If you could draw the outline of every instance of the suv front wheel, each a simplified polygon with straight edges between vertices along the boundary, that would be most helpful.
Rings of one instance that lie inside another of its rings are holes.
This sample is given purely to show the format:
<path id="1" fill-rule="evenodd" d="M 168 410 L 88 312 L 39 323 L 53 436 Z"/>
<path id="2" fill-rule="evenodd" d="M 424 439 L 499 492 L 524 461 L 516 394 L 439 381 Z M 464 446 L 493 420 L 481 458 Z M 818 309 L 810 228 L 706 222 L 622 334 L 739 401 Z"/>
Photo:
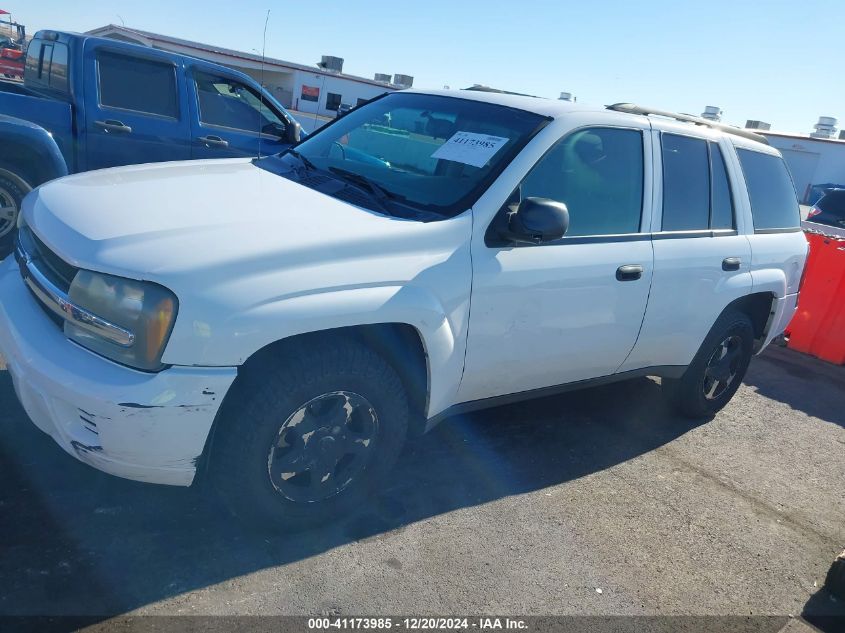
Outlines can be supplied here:
<path id="1" fill-rule="evenodd" d="M 373 492 L 381 486 L 405 444 L 409 422 L 409 405 L 404 386 L 395 369 L 371 348 L 355 340 L 329 336 L 323 340 L 286 345 L 277 362 L 261 362 L 247 370 L 224 403 L 212 443 L 210 469 L 213 485 L 229 508 L 239 517 L 257 520 L 260 524 L 295 530 L 334 519 L 360 507 Z"/>
<path id="2" fill-rule="evenodd" d="M 680 379 L 664 379 L 663 383 L 674 406 L 679 413 L 692 418 L 712 417 L 727 404 L 736 392 L 746 373 L 753 352 L 754 332 L 752 323 L 747 314 L 736 310 L 729 310 L 722 314 L 716 322 L 690 365 Z"/>

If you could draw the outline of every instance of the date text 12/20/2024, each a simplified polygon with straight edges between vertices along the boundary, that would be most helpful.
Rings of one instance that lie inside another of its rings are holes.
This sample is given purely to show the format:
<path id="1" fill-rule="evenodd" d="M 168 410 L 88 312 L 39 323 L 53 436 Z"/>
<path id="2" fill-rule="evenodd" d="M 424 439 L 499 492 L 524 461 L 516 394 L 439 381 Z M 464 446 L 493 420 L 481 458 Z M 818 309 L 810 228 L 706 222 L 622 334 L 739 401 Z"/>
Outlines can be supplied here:
<path id="1" fill-rule="evenodd" d="M 506 629 L 511 630 L 524 630 L 528 628 L 526 622 L 522 619 L 517 618 L 485 617 L 472 618 L 460 617 L 405 617 L 401 618 L 381 617 L 323 617 L 308 619 L 308 630 L 354 629 L 373 630 L 465 630 L 469 629 L 488 630 Z"/>

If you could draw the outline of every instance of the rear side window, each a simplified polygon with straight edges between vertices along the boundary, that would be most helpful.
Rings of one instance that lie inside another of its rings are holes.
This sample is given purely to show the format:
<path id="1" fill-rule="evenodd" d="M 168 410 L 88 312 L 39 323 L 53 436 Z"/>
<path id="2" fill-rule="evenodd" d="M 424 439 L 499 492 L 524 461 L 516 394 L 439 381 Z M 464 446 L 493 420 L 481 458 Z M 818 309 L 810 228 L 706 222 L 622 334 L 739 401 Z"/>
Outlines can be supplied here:
<path id="1" fill-rule="evenodd" d="M 710 183 L 707 141 L 671 134 L 661 134 L 661 140 L 663 159 L 663 216 L 662 227 L 664 231 L 679 231 L 708 229 L 710 210 Z"/>
<path id="2" fill-rule="evenodd" d="M 36 39 L 29 44 L 25 65 L 24 77 L 27 84 L 32 87 L 49 89 L 63 93 L 68 93 L 68 48 L 66 44 L 59 42 L 46 43 L 42 40 Z"/>
<path id="3" fill-rule="evenodd" d="M 57 42 L 53 46 L 52 57 L 50 67 L 49 83 L 51 88 L 57 90 L 64 92 L 68 92 L 68 49 L 65 44 Z"/>
<path id="4" fill-rule="evenodd" d="M 100 102 L 104 106 L 174 118 L 178 117 L 178 105 L 175 68 L 172 64 L 118 54 L 100 50 L 97 54 Z"/>
<path id="5" fill-rule="evenodd" d="M 789 172 L 782 158 L 747 149 L 737 148 L 737 152 L 743 171 L 750 199 L 755 231 L 796 228 L 800 226 L 800 216 L 796 193 Z"/>
<path id="6" fill-rule="evenodd" d="M 570 226 L 566 235 L 570 237 L 637 233 L 640 229 L 644 176 L 642 135 L 638 130 L 607 128 L 590 128 L 577 131 L 564 138 L 539 160 L 522 182 L 518 190 L 521 199 L 528 197 L 548 198 L 566 204 L 569 212 Z"/>
<path id="7" fill-rule="evenodd" d="M 712 187 L 710 229 L 735 229 L 733 204 L 727 171 L 721 151 L 717 143 L 709 143 Z"/>
<path id="8" fill-rule="evenodd" d="M 42 47 L 42 41 L 39 39 L 35 39 L 31 41 L 27 50 L 27 55 L 25 65 L 25 82 L 30 83 L 33 79 L 37 80 L 40 67 Z"/>

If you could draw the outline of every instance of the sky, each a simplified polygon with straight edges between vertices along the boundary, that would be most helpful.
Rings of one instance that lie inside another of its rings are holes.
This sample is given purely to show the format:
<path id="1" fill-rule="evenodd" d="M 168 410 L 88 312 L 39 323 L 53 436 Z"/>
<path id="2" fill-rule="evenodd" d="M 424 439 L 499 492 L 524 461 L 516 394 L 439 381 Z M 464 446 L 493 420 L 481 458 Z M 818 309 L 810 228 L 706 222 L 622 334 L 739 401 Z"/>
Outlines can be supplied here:
<path id="1" fill-rule="evenodd" d="M 845 127 L 845 82 L 842 78 L 845 41 L 839 0 L 700 1 L 528 0 L 501 2 L 494 0 L 358 0 L 313 2 L 268 0 L 80 0 L 0 0 L 0 8 L 7 10 L 32 33 L 41 28 L 84 31 L 111 23 L 245 51 L 261 51 L 265 14 L 270 10 L 265 54 L 297 63 L 316 63 L 323 54 L 345 58 L 344 71 L 371 78 L 375 72 L 411 74 L 416 88 L 464 88 L 477 83 L 554 99 L 563 91 L 574 93 L 580 102 L 600 105 L 624 101 L 699 115 L 707 104 L 722 108 L 725 122 L 743 125 L 748 118 L 769 122 L 775 131 L 808 133 L 820 115 L 837 117 Z"/>

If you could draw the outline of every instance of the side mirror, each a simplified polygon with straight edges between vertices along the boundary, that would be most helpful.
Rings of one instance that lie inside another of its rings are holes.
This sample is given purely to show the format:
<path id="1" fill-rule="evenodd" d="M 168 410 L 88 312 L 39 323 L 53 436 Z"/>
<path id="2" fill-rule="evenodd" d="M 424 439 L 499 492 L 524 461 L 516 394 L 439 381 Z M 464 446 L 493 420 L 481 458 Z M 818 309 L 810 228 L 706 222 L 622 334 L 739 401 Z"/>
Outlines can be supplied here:
<path id="1" fill-rule="evenodd" d="M 285 129 L 285 135 L 284 140 L 287 142 L 292 144 L 297 143 L 301 140 L 302 132 L 301 126 L 298 122 L 292 121 L 288 123 Z"/>
<path id="2" fill-rule="evenodd" d="M 558 239 L 564 236 L 569 227 L 569 213 L 565 204 L 545 198 L 529 197 L 521 201 L 516 211 L 509 215 L 507 227 L 502 233 L 502 237 L 513 242 L 537 244 Z"/>

